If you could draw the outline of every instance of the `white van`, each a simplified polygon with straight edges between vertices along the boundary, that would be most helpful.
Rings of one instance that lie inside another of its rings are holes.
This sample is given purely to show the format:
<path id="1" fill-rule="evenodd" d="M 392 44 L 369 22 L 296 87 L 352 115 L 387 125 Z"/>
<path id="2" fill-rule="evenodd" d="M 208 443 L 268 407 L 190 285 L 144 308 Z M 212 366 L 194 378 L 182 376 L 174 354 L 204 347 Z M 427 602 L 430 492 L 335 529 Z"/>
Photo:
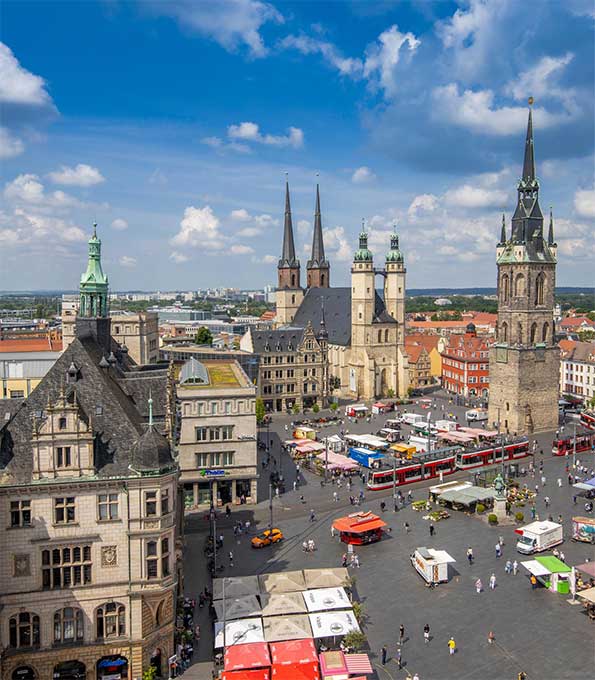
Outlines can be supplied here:
<path id="1" fill-rule="evenodd" d="M 423 415 L 414 413 L 404 413 L 401 418 L 402 422 L 411 425 L 426 421 Z"/>
<path id="2" fill-rule="evenodd" d="M 465 417 L 468 422 L 481 421 L 488 421 L 488 411 L 484 409 L 472 409 L 465 412 Z"/>

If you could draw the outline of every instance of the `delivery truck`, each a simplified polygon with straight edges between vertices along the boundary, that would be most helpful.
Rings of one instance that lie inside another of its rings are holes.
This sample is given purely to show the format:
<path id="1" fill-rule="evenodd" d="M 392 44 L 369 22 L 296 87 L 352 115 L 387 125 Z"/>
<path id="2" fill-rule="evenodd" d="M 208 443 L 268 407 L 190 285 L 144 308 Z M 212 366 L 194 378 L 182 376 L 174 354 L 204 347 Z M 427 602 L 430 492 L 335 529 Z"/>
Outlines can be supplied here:
<path id="1" fill-rule="evenodd" d="M 361 447 L 353 447 L 349 449 L 349 457 L 357 463 L 362 466 L 369 469 L 378 469 L 382 466 L 382 461 L 385 457 L 383 453 L 374 451 Z"/>
<path id="2" fill-rule="evenodd" d="M 563 542 L 563 528 L 561 524 L 549 521 L 537 521 L 515 530 L 516 533 L 520 535 L 516 545 L 517 551 L 523 554 L 531 554 L 548 550 Z"/>
<path id="3" fill-rule="evenodd" d="M 473 409 L 466 411 L 465 416 L 468 422 L 472 422 L 487 421 L 488 419 L 488 411 L 484 409 Z"/>
<path id="4" fill-rule="evenodd" d="M 426 421 L 423 415 L 414 413 L 404 413 L 401 419 L 403 423 L 412 425 Z"/>

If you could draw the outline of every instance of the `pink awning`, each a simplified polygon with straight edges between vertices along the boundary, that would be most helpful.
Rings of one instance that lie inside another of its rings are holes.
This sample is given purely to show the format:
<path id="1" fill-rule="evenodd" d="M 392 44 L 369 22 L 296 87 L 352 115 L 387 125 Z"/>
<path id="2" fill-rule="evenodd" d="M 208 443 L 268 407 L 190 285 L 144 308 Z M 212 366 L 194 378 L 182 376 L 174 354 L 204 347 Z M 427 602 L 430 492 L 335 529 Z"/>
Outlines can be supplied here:
<path id="1" fill-rule="evenodd" d="M 359 654 L 346 654 L 344 656 L 348 671 L 350 675 L 364 675 L 373 674 L 373 670 L 369 658 L 367 654 L 363 653 Z"/>

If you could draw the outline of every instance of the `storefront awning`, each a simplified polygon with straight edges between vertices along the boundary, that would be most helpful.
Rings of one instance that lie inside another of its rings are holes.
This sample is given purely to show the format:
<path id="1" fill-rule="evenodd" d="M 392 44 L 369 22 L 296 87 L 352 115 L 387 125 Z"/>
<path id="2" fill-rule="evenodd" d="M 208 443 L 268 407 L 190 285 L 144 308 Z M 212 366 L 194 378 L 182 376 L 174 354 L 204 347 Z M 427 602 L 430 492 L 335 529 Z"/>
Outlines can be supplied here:
<path id="1" fill-rule="evenodd" d="M 233 645 L 239 645 L 257 642 L 264 642 L 264 636 L 262 619 L 258 618 L 251 618 L 232 621 L 225 624 L 225 635 L 223 629 L 223 622 L 215 622 L 215 641 L 214 645 L 215 649 L 226 647 Z"/>
<path id="2" fill-rule="evenodd" d="M 342 586 L 337 588 L 325 588 L 309 590 L 303 593 L 303 597 L 309 612 L 324 611 L 339 609 L 348 609 L 352 607 L 352 603 L 349 599 L 345 590 Z"/>
<path id="3" fill-rule="evenodd" d="M 556 557 L 554 556 L 538 556 L 534 559 L 549 571 L 549 573 L 568 573 L 572 571 L 572 568 L 567 565 Z"/>
<path id="4" fill-rule="evenodd" d="M 575 567 L 576 570 L 589 575 L 595 578 L 595 562 L 588 562 L 583 564 L 582 564 Z"/>
<path id="5" fill-rule="evenodd" d="M 260 668 L 268 668 L 271 662 L 268 645 L 264 642 L 228 646 L 225 651 L 224 660 L 224 667 L 226 671 L 230 671 Z"/>
<path id="6" fill-rule="evenodd" d="M 537 577 L 540 576 L 547 576 L 551 574 L 549 570 L 538 562 L 534 560 L 529 561 L 521 562 L 522 566 L 526 568 L 530 573 Z"/>
<path id="7" fill-rule="evenodd" d="M 250 595 L 257 595 L 260 591 L 257 576 L 232 577 L 218 578 L 213 580 L 213 600 L 237 598 Z"/>
<path id="8" fill-rule="evenodd" d="M 364 653 L 358 654 L 345 654 L 345 661 L 350 675 L 358 674 L 363 675 L 374 674 L 368 655 Z"/>
<path id="9" fill-rule="evenodd" d="M 269 645 L 273 665 L 280 665 L 310 663 L 317 661 L 317 654 L 315 645 L 312 639 L 300 639 L 289 641 L 276 642 Z"/>

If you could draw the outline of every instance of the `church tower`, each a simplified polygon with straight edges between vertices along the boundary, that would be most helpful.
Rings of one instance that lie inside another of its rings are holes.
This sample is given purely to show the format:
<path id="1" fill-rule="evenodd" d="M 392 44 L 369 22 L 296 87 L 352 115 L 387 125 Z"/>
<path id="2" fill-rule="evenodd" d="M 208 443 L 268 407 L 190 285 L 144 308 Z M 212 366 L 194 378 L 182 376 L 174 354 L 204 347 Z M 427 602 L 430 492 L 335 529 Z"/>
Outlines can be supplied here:
<path id="1" fill-rule="evenodd" d="M 88 243 L 88 262 L 86 271 L 81 275 L 80 286 L 80 297 L 79 316 L 86 317 L 108 317 L 108 278 L 103 272 L 101 262 L 101 240 L 96 236 L 97 224 L 93 223 L 93 234 Z"/>
<path id="2" fill-rule="evenodd" d="M 330 266 L 328 261 L 325 257 L 322 228 L 321 219 L 319 186 L 317 183 L 316 190 L 316 202 L 314 222 L 313 238 L 311 258 L 307 263 L 307 288 L 326 288 L 330 287 Z"/>
<path id="3" fill-rule="evenodd" d="M 404 346 L 405 326 L 405 283 L 406 271 L 403 255 L 399 247 L 399 239 L 395 226 L 394 231 L 391 237 L 391 242 L 390 249 L 387 253 L 385 267 L 384 300 L 386 309 L 391 317 L 398 323 L 397 332 L 397 346 Z"/>
<path id="4" fill-rule="evenodd" d="M 497 251 L 498 285 L 498 320 L 496 330 L 496 342 L 490 351 L 490 378 L 489 423 L 500 422 L 503 431 L 521 434 L 558 429 L 559 349 L 556 344 L 553 314 L 557 252 L 551 214 L 547 241 L 543 234 L 544 220 L 538 201 L 539 183 L 536 177 L 532 117 L 531 109 L 528 120 L 522 176 L 518 185 L 518 201 L 512 220 L 511 237 L 507 239 L 504 222 Z"/>
<path id="5" fill-rule="evenodd" d="M 276 324 L 281 325 L 291 324 L 296 312 L 303 299 L 304 293 L 300 286 L 300 263 L 296 257 L 292 221 L 290 200 L 289 185 L 286 180 L 284 227 L 282 254 L 278 264 L 278 286 L 276 294 Z"/>

